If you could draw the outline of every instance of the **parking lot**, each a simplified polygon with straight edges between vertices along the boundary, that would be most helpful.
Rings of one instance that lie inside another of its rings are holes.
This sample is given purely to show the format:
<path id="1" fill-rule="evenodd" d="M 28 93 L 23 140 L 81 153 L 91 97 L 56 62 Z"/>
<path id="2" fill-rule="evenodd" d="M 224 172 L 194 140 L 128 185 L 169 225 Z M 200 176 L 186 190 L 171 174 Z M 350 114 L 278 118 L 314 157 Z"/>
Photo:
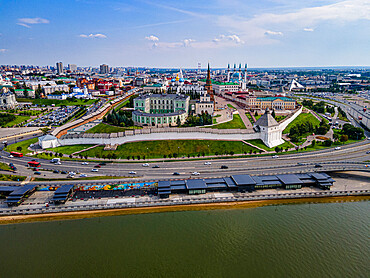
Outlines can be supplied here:
<path id="1" fill-rule="evenodd" d="M 69 117 L 75 113 L 80 109 L 78 106 L 67 106 L 65 107 L 61 107 L 57 109 L 56 109 L 49 113 L 45 115 L 35 119 L 32 121 L 26 124 L 26 126 L 33 126 L 37 127 L 50 126 L 58 126 L 63 122 Z"/>

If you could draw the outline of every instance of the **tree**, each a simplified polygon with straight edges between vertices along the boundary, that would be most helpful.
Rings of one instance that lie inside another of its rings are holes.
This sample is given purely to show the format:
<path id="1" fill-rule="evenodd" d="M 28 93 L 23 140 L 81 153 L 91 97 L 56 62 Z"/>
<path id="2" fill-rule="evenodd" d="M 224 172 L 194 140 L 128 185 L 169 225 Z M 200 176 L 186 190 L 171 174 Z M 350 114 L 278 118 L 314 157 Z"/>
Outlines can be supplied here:
<path id="1" fill-rule="evenodd" d="M 277 146 L 276 148 L 275 146 L 275 152 L 277 153 L 281 151 L 281 148 Z"/>
<path id="2" fill-rule="evenodd" d="M 333 142 L 329 139 L 324 141 L 324 146 L 330 147 L 331 146 Z"/>
<path id="3" fill-rule="evenodd" d="M 20 146 L 19 146 L 15 149 L 20 152 L 22 151 L 22 147 Z"/>
<path id="4" fill-rule="evenodd" d="M 348 141 L 348 135 L 346 135 L 344 134 L 340 136 L 340 142 L 344 142 Z"/>
<path id="5" fill-rule="evenodd" d="M 339 138 L 339 134 L 335 133 L 334 132 L 333 137 L 334 141 L 337 141 Z"/>
<path id="6" fill-rule="evenodd" d="M 275 110 L 273 110 L 271 114 L 271 115 L 275 120 L 276 117 Z"/>
<path id="7" fill-rule="evenodd" d="M 313 148 L 316 144 L 316 140 L 313 140 L 311 144 Z"/>
<path id="8" fill-rule="evenodd" d="M 176 121 L 176 125 L 179 126 L 181 125 L 180 117 L 178 116 Z"/>
<path id="9" fill-rule="evenodd" d="M 254 116 L 257 117 L 258 116 L 258 112 L 256 110 Z"/>

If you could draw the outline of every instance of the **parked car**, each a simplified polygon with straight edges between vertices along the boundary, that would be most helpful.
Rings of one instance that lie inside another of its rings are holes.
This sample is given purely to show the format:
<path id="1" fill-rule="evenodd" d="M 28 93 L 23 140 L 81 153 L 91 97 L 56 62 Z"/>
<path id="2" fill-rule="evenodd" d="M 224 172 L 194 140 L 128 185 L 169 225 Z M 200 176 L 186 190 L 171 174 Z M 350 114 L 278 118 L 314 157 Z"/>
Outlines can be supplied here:
<path id="1" fill-rule="evenodd" d="M 144 163 L 143 165 L 142 163 L 142 167 L 149 167 L 149 164 L 148 163 Z"/>
<path id="2" fill-rule="evenodd" d="M 205 162 L 204 165 L 211 165 L 213 163 L 209 162 Z"/>
<path id="3" fill-rule="evenodd" d="M 98 169 L 94 168 L 90 171 L 93 172 L 98 172 Z"/>
<path id="4" fill-rule="evenodd" d="M 219 168 L 222 169 L 228 169 L 228 166 L 227 165 L 223 165 Z"/>
<path id="5" fill-rule="evenodd" d="M 173 175 L 177 175 L 177 176 L 181 174 L 177 172 L 174 172 Z"/>
<path id="6" fill-rule="evenodd" d="M 198 172 L 193 172 L 192 175 L 196 175 L 197 176 L 201 174 Z"/>

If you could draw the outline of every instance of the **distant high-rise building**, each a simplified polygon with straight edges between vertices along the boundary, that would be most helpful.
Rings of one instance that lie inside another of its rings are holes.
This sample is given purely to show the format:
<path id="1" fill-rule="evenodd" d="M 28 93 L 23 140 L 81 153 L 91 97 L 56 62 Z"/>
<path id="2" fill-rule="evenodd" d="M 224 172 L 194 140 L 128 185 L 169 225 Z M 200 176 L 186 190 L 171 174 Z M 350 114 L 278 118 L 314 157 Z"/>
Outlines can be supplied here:
<path id="1" fill-rule="evenodd" d="M 62 74 L 63 72 L 63 63 L 61 62 L 57 62 L 56 64 L 57 72 L 58 74 Z"/>
<path id="2" fill-rule="evenodd" d="M 75 64 L 69 64 L 68 67 L 71 72 L 76 72 L 77 70 L 77 65 Z"/>
<path id="3" fill-rule="evenodd" d="M 100 65 L 100 73 L 103 74 L 109 73 L 109 66 L 105 64 L 101 64 L 103 65 Z"/>

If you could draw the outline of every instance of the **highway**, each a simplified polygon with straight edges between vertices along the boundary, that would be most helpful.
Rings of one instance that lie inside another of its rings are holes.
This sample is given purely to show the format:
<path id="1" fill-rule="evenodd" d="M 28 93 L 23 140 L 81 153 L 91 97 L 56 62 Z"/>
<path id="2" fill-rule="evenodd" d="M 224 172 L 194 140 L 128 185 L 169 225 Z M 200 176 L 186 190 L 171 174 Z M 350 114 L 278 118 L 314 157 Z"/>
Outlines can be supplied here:
<path id="1" fill-rule="evenodd" d="M 168 178 L 213 177 L 226 176 L 239 173 L 260 174 L 279 173 L 293 171 L 306 171 L 321 170 L 321 168 L 315 168 L 315 164 L 325 163 L 325 168 L 327 163 L 336 162 L 336 166 L 347 166 L 349 161 L 355 163 L 370 160 L 370 154 L 365 153 L 370 150 L 370 140 L 364 140 L 354 144 L 342 146 L 340 150 L 335 150 L 333 148 L 312 152 L 291 154 L 287 155 L 279 155 L 279 159 L 271 156 L 223 159 L 200 160 L 190 161 L 175 161 L 153 162 L 149 163 L 149 167 L 142 167 L 143 161 L 134 163 L 108 163 L 100 168 L 98 172 L 94 173 L 90 171 L 98 162 L 89 162 L 89 165 L 81 165 L 81 162 L 75 161 L 62 161 L 62 165 L 53 165 L 49 160 L 37 159 L 41 164 L 41 168 L 50 170 L 71 171 L 87 174 L 88 177 L 97 176 L 128 176 L 136 180 L 151 180 Z M 27 168 L 26 164 L 32 159 L 28 157 L 18 158 L 9 158 L 8 153 L 2 151 L 0 161 L 7 163 L 11 162 L 18 168 L 17 175 L 35 176 L 32 170 Z M 42 175 L 37 177 L 50 178 L 65 178 L 67 175 L 55 174 L 50 171 L 42 171 Z M 190 174 L 196 171 L 200 173 L 198 177 Z M 221 169 L 221 165 L 226 165 L 229 169 Z M 129 171 L 135 171 L 136 175 L 130 175 Z M 181 174 L 178 176 L 173 176 L 174 171 Z M 211 165 L 203 165 L 206 161 L 211 162 Z M 156 164 L 161 168 L 151 168 Z M 83 183 L 80 179 L 74 182 Z M 365 167 L 365 165 L 357 165 L 357 167 Z M 66 182 L 71 184 L 72 180 Z"/>

